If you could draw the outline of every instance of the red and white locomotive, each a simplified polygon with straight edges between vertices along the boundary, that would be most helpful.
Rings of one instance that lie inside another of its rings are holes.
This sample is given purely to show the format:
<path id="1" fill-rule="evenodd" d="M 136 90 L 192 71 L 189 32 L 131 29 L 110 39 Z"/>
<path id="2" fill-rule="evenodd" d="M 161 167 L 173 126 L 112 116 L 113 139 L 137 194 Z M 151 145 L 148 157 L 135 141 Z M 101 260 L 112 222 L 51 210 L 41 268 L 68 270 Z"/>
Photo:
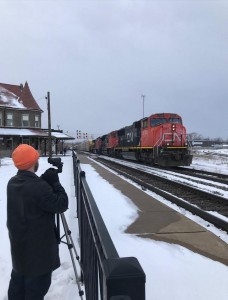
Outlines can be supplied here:
<path id="1" fill-rule="evenodd" d="M 110 156 L 140 161 L 167 167 L 182 166 L 189 166 L 193 160 L 188 145 L 186 130 L 182 123 L 182 119 L 178 114 L 170 113 L 158 113 L 134 122 L 133 124 L 99 137 L 94 142 L 93 152 Z"/>

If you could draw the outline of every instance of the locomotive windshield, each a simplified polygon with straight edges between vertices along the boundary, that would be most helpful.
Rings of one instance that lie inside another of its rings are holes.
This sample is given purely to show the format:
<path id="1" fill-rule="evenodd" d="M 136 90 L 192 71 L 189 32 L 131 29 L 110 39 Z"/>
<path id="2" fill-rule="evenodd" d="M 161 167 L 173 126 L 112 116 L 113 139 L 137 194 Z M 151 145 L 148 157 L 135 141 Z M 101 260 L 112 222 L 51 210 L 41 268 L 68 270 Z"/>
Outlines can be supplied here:
<path id="1" fill-rule="evenodd" d="M 180 118 L 157 118 L 155 119 L 151 119 L 150 123 L 151 127 L 155 127 L 161 125 L 165 123 L 169 123 L 182 124 L 182 122 Z"/>
<path id="2" fill-rule="evenodd" d="M 180 118 L 170 118 L 169 121 L 171 123 L 182 124 L 182 122 Z"/>
<path id="3" fill-rule="evenodd" d="M 156 119 L 151 119 L 151 123 L 150 121 L 151 124 L 151 127 L 155 127 L 168 122 L 169 121 L 165 118 L 160 118 Z"/>

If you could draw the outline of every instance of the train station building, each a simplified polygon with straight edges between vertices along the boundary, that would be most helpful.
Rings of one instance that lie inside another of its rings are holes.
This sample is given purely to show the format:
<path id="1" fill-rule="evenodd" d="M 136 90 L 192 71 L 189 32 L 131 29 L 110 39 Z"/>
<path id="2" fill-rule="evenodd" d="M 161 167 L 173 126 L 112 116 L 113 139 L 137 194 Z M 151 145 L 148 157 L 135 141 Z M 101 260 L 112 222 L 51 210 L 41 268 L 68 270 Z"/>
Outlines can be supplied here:
<path id="1" fill-rule="evenodd" d="M 0 157 L 7 156 L 11 156 L 12 151 L 20 144 L 23 143 L 29 144 L 39 151 L 41 155 L 48 155 L 48 149 L 49 137 L 47 129 L 42 129 L 42 116 L 43 110 L 39 107 L 30 90 L 28 83 L 24 84 L 16 85 L 0 83 Z M 60 130 L 53 130 L 52 128 L 51 133 L 52 150 L 54 154 L 62 153 L 65 141 L 70 140 L 74 140 L 74 138 L 64 133 Z"/>

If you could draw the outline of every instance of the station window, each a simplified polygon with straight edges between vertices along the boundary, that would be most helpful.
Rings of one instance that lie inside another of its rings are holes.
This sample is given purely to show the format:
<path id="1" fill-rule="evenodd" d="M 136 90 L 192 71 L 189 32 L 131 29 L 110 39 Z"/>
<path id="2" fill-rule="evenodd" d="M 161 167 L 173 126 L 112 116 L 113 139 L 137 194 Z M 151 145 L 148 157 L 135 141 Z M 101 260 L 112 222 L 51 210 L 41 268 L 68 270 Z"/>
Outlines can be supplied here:
<path id="1" fill-rule="evenodd" d="M 0 125 L 1 127 L 3 123 L 2 120 L 2 112 L 0 112 Z"/>
<path id="2" fill-rule="evenodd" d="M 35 115 L 35 127 L 40 127 L 39 122 L 39 115 Z"/>
<path id="3" fill-rule="evenodd" d="M 6 125 L 9 126 L 13 126 L 13 113 L 7 113 Z"/>
<path id="4" fill-rule="evenodd" d="M 22 127 L 28 127 L 29 125 L 29 115 L 28 114 L 24 114 L 23 116 L 22 114 Z"/>

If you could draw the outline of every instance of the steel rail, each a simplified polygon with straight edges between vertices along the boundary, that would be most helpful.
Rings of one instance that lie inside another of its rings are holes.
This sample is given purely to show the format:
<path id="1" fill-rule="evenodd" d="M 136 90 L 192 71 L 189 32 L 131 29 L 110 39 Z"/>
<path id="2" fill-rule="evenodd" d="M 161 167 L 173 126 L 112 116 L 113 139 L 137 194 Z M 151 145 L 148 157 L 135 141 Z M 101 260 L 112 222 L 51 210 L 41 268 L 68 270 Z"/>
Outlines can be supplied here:
<path id="1" fill-rule="evenodd" d="M 195 194 L 198 198 L 197 202 L 201 202 L 203 207 L 203 203 L 202 196 L 205 200 L 205 198 L 215 199 L 212 201 L 217 201 L 217 203 L 224 205 L 227 214 L 228 216 L 228 200 L 222 197 L 194 188 L 182 183 L 173 182 L 172 180 L 166 179 L 153 174 L 146 173 L 124 165 L 111 161 L 104 160 L 100 158 L 96 158 L 95 161 L 97 161 L 118 173 L 147 189 L 154 192 L 159 195 L 198 216 L 211 223 L 217 227 L 227 232 L 228 232 L 228 222 L 223 219 L 216 216 L 210 213 L 196 205 L 191 203 L 187 200 L 182 199 L 172 194 L 165 189 L 156 187 L 153 182 L 154 180 L 158 180 L 161 182 L 166 182 L 175 186 L 175 190 L 181 188 L 184 194 L 184 190 Z M 147 178 L 150 178 L 149 183 Z M 138 177 L 141 176 L 141 178 Z"/>

